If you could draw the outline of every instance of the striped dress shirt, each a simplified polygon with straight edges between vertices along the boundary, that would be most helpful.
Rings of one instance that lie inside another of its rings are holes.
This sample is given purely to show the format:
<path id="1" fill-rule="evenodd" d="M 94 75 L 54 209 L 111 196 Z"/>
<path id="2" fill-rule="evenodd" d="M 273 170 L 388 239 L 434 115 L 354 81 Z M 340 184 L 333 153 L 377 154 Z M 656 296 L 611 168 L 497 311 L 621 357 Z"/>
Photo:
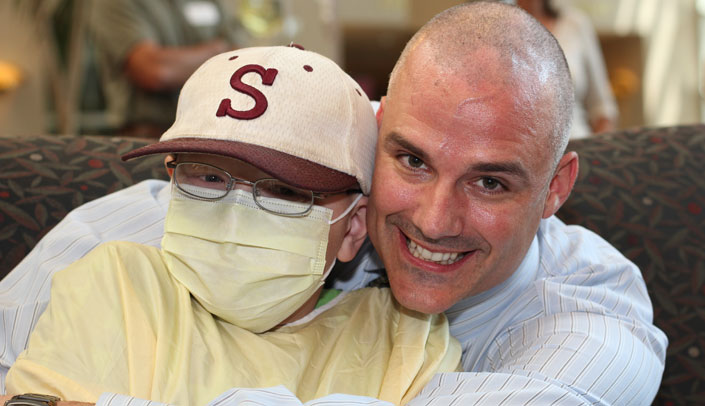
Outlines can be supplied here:
<path id="1" fill-rule="evenodd" d="M 652 322 L 652 306 L 639 270 L 603 239 L 580 226 L 567 226 L 554 217 L 542 221 L 538 232 L 521 265 L 508 280 L 488 291 L 464 299 L 446 311 L 453 334 L 463 346 L 462 366 L 465 372 L 437 374 L 410 405 L 580 405 L 649 405 L 657 391 L 663 371 L 667 338 Z M 26 345 L 29 334 L 48 301 L 51 275 L 102 242 L 110 240 L 126 240 L 159 246 L 169 195 L 168 182 L 147 181 L 84 205 L 74 211 L 42 240 L 23 262 L 0 283 L 0 300 L 3 328 L 0 358 L 3 390 L 6 371 Z M 378 276 L 383 264 L 367 242 L 356 260 L 335 269 L 335 287 L 346 289 L 360 288 Z M 283 387 L 260 389 L 235 388 L 214 399 L 211 405 L 225 406 L 245 403 L 268 405 L 302 405 L 300 401 Z M 305 405 L 382 405 L 388 403 L 368 398 L 338 394 L 310 401 Z M 160 405 L 156 402 L 107 393 L 98 400 L 98 405 Z"/>

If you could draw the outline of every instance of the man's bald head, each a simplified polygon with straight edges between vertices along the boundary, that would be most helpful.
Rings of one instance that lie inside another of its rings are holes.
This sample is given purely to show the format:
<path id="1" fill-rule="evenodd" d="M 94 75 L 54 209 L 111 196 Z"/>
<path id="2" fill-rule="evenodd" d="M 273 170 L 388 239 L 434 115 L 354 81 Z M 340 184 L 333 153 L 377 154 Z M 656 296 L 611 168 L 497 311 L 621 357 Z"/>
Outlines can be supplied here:
<path id="1" fill-rule="evenodd" d="M 513 89 L 517 94 L 515 102 L 527 120 L 535 120 L 539 125 L 535 126 L 536 135 L 547 134 L 555 165 L 562 155 L 568 142 L 573 100 L 573 87 L 563 52 L 554 37 L 536 20 L 520 8 L 496 2 L 477 1 L 456 6 L 439 14 L 423 26 L 407 44 L 391 75 L 387 96 L 390 100 L 394 98 L 395 88 L 407 71 L 407 66 L 414 65 L 417 72 L 419 66 L 427 65 L 450 77 L 465 78 L 469 86 L 491 85 L 498 91 Z"/>

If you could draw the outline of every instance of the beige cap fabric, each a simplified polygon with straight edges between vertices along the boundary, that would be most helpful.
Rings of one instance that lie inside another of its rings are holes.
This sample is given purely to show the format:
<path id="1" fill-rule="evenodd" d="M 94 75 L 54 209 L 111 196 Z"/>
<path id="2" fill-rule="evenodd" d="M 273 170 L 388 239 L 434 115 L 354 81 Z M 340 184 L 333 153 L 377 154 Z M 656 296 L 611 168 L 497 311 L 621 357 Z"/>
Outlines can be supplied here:
<path id="1" fill-rule="evenodd" d="M 159 142 L 124 154 L 123 160 L 156 153 L 207 153 L 238 158 L 291 185 L 319 192 L 337 192 L 359 186 L 365 194 L 369 193 L 373 168 L 377 129 L 374 113 L 369 100 L 356 82 L 331 60 L 296 46 L 277 46 L 240 49 L 215 56 L 207 61 L 188 79 L 180 93 L 175 122 L 162 136 Z"/>

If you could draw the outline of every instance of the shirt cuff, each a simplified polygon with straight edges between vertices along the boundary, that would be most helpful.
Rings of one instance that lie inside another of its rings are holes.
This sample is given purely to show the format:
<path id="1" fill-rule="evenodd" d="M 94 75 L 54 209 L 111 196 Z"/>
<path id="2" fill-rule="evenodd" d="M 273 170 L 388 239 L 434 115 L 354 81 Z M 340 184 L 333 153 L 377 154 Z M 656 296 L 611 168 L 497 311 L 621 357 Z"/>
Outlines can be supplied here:
<path id="1" fill-rule="evenodd" d="M 351 406 L 394 406 L 392 403 L 368 397 L 342 394 L 333 394 L 320 398 L 308 401 L 304 404 L 291 392 L 285 387 L 281 385 L 275 387 L 252 389 L 234 388 L 227 391 L 211 402 L 208 406 L 236 406 L 246 404 L 254 404 L 260 406 L 338 406 L 342 405 Z"/>
<path id="2" fill-rule="evenodd" d="M 147 400 L 140 399 L 124 395 L 106 392 L 101 395 L 96 403 L 96 406 L 163 406 L 167 406 L 168 404 Z"/>

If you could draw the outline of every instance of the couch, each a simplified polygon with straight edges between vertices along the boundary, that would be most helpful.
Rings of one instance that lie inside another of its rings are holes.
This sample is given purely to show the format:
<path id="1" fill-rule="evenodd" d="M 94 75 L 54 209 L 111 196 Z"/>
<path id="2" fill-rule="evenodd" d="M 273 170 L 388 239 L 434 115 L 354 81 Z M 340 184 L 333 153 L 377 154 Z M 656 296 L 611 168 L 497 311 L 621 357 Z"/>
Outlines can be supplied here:
<path id="1" fill-rule="evenodd" d="M 670 342 L 663 381 L 654 404 L 667 406 L 705 404 L 705 125 L 628 130 L 572 142 L 569 148 L 578 151 L 580 158 L 580 174 L 573 193 L 557 215 L 567 223 L 580 224 L 600 234 L 638 265 L 642 271 L 654 305 L 655 323 L 668 335 Z M 0 277 L 4 276 L 69 210 L 83 203 L 148 178 L 166 178 L 161 157 L 152 157 L 125 163 L 119 159 L 120 155 L 150 141 L 130 138 L 89 136 L 39 136 L 24 138 L 0 138 Z"/>

